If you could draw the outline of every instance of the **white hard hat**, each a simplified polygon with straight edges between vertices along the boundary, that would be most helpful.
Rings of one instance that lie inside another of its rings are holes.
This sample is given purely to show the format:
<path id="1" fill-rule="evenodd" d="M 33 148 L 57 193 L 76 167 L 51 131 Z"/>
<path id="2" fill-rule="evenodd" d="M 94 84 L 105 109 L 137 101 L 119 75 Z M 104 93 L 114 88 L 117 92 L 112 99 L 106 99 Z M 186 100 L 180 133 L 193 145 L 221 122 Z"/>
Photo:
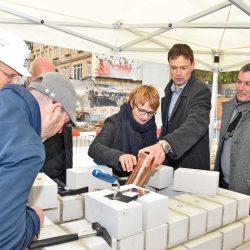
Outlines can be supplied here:
<path id="1" fill-rule="evenodd" d="M 16 71 L 21 75 L 24 76 L 30 76 L 30 72 L 29 74 L 27 67 L 28 61 L 28 56 L 29 50 L 25 42 L 17 36 L 13 34 L 3 30 L 0 30 L 0 61 L 2 62 Z"/>

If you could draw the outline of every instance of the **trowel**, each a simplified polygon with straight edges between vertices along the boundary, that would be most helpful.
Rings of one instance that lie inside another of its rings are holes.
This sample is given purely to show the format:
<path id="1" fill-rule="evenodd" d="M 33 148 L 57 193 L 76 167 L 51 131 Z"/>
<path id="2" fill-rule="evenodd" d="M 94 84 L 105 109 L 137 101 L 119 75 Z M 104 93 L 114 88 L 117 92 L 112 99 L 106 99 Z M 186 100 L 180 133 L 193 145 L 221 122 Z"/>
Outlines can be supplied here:
<path id="1" fill-rule="evenodd" d="M 120 185 L 118 179 L 111 175 L 103 172 L 100 170 L 96 169 L 92 171 L 92 175 L 97 178 L 104 181 L 108 182 L 112 184 L 117 184 L 117 187 L 115 192 L 111 194 L 104 196 L 112 200 L 116 200 L 127 203 L 133 201 L 137 200 L 138 198 L 139 197 L 147 193 L 149 193 L 149 191 L 135 188 L 131 188 L 120 192 Z"/>

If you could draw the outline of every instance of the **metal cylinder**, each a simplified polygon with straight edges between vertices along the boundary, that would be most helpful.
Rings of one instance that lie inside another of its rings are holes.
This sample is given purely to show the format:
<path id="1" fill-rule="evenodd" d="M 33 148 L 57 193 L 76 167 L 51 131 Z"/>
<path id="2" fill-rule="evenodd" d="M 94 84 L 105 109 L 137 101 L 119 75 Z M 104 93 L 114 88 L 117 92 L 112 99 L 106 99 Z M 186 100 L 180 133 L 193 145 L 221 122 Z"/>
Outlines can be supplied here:
<path id="1" fill-rule="evenodd" d="M 139 187 L 143 187 L 147 182 L 151 174 L 154 167 L 153 166 L 153 162 L 154 158 L 149 158 L 149 154 L 143 152 L 139 155 L 137 164 L 135 167 L 133 171 L 129 177 L 126 183 L 127 184 L 131 184 L 135 185 Z"/>

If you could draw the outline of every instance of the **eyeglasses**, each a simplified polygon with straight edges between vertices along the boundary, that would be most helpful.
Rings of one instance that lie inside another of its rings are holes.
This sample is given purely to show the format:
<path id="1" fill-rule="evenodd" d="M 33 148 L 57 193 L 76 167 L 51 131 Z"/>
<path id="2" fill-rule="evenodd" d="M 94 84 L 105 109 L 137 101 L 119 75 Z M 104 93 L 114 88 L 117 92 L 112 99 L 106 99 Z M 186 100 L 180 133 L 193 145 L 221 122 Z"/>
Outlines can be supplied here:
<path id="1" fill-rule="evenodd" d="M 44 94 L 51 99 L 52 103 L 54 104 L 58 102 L 55 97 L 56 96 L 55 93 L 54 93 L 47 88 L 45 88 L 43 94 Z M 65 126 L 63 127 L 74 127 L 74 125 L 71 120 L 69 121 L 63 125 Z M 61 111 L 62 113 L 66 112 L 64 113 L 68 114 L 66 110 L 62 107 L 64 106 L 61 107 Z"/>
<path id="2" fill-rule="evenodd" d="M 135 104 L 137 108 L 140 115 L 144 115 L 147 114 L 149 118 L 150 117 L 151 118 L 152 117 L 157 114 L 155 113 L 157 112 L 151 112 L 153 111 L 150 112 L 143 109 L 141 109 Z"/>
<path id="3" fill-rule="evenodd" d="M 236 82 L 236 84 L 240 85 L 249 86 L 250 86 L 250 81 L 242 81 L 238 79 Z"/>
<path id="4" fill-rule="evenodd" d="M 22 77 L 21 75 L 11 74 L 6 73 L 4 70 L 0 69 L 0 73 L 1 72 L 10 80 L 14 83 L 16 83 L 20 82 L 20 81 Z"/>

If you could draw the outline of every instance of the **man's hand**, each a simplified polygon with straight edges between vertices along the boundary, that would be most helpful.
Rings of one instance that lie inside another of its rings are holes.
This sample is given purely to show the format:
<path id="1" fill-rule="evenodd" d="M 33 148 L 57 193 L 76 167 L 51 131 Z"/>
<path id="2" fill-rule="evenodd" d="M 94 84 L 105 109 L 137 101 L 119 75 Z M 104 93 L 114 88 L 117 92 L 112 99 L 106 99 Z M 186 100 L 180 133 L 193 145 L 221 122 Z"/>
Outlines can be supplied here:
<path id="1" fill-rule="evenodd" d="M 124 154 L 119 157 L 119 161 L 121 164 L 123 170 L 127 172 L 132 172 L 134 168 L 134 167 L 137 163 L 137 160 L 135 156 L 131 154 Z"/>
<path id="2" fill-rule="evenodd" d="M 159 144 L 154 144 L 154 145 L 146 147 L 140 150 L 139 151 L 139 155 L 141 152 L 145 152 L 149 153 L 149 157 L 154 158 L 153 164 L 159 166 L 157 165 L 161 165 L 164 162 L 165 158 L 165 152 L 163 150 L 162 146 Z"/>
<path id="3" fill-rule="evenodd" d="M 44 213 L 42 209 L 43 208 L 37 207 L 32 207 L 35 211 L 39 217 L 40 221 L 40 225 L 42 225 L 44 221 Z"/>

